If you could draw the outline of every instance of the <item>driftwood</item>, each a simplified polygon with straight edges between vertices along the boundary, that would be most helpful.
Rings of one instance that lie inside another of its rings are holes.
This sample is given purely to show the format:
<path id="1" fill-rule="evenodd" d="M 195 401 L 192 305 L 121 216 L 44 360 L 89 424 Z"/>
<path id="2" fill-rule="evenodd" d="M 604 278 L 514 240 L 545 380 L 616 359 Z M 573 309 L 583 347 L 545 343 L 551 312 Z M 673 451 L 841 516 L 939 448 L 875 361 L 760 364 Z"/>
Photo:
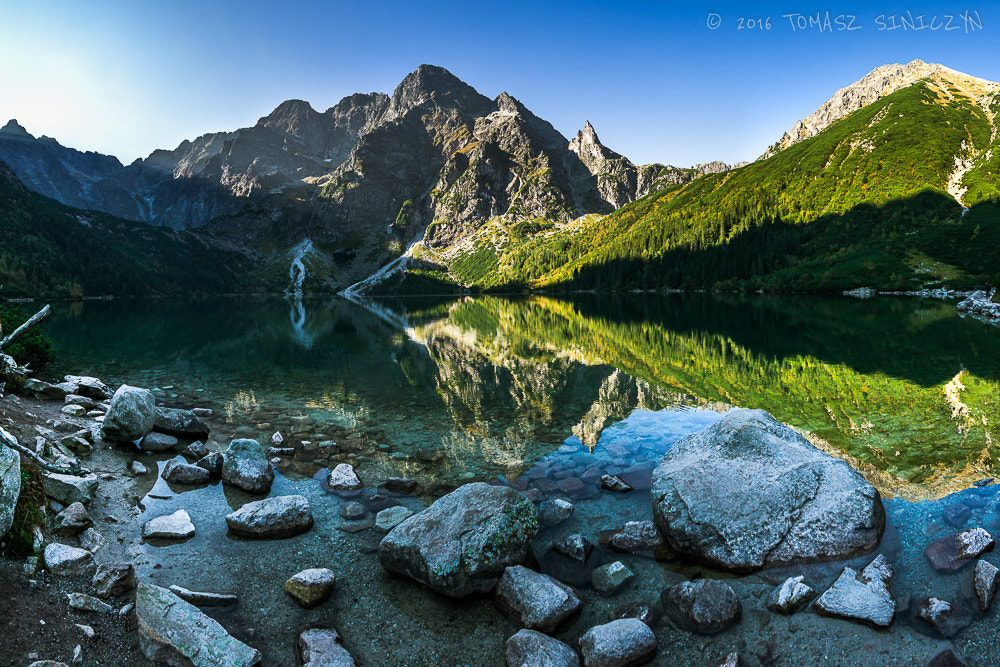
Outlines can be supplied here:
<path id="1" fill-rule="evenodd" d="M 18 443 L 16 439 L 0 427 L 0 442 L 8 446 L 31 459 L 40 467 L 51 472 L 62 474 L 78 476 L 85 476 L 91 473 L 87 470 L 76 464 L 69 466 L 58 466 L 48 462 L 43 459 L 34 452 Z"/>
<path id="2" fill-rule="evenodd" d="M 46 318 L 50 312 L 50 306 L 48 304 L 23 324 L 6 337 L 0 340 L 0 350 L 7 348 L 21 336 Z"/>

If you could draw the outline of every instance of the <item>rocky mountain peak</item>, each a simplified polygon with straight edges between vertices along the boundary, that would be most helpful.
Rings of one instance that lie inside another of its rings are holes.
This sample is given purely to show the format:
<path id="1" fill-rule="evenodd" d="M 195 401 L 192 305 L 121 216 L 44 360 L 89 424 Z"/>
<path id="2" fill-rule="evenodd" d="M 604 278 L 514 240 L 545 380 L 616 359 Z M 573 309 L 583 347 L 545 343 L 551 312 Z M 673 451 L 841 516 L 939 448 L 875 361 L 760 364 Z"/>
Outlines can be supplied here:
<path id="1" fill-rule="evenodd" d="M 796 143 L 812 137 L 842 118 L 892 93 L 925 79 L 957 85 L 959 90 L 971 97 L 1000 89 L 997 84 L 956 71 L 942 65 L 916 59 L 906 64 L 888 64 L 876 68 L 854 83 L 839 90 L 807 118 L 799 121 L 763 154 L 761 159 L 765 159 Z"/>
<path id="2" fill-rule="evenodd" d="M 22 126 L 14 119 L 10 119 L 7 124 L 0 128 L 0 135 L 10 138 L 19 137 L 29 139 L 34 139 L 34 137 Z"/>
<path id="3" fill-rule="evenodd" d="M 583 129 L 579 131 L 574 139 L 570 143 L 570 150 L 579 153 L 580 151 L 575 149 L 574 146 L 579 147 L 590 145 L 602 145 L 597 135 L 595 130 L 589 120 L 587 120 Z"/>
<path id="4" fill-rule="evenodd" d="M 592 174 L 608 171 L 608 162 L 616 160 L 623 160 L 627 162 L 622 156 L 609 149 L 602 144 L 594 128 L 588 120 L 583 127 L 569 143 L 568 148 L 577 155 Z"/>
<path id="5" fill-rule="evenodd" d="M 428 111 L 436 111 L 444 109 L 455 109 L 464 114 L 474 116 L 485 112 L 492 104 L 489 99 L 481 95 L 473 88 L 442 67 L 424 64 L 410 74 L 396 87 L 383 120 L 387 122 L 403 116 L 415 107 L 428 107 Z"/>

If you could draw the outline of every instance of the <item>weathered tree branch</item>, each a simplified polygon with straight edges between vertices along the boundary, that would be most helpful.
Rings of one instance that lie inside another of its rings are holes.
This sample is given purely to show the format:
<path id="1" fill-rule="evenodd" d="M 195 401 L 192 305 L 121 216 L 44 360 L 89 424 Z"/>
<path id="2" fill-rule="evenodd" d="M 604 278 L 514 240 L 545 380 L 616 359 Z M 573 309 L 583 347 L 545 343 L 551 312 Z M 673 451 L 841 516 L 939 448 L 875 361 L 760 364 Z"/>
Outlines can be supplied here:
<path id="1" fill-rule="evenodd" d="M 11 345 L 15 340 L 42 321 L 49 315 L 51 306 L 47 305 L 23 324 L 6 337 L 0 340 L 0 351 Z"/>
<path id="2" fill-rule="evenodd" d="M 59 466 L 46 462 L 34 452 L 18 443 L 16 439 L 0 427 L 0 441 L 15 450 L 31 459 L 40 467 L 54 473 L 78 476 L 85 476 L 91 472 L 78 465 L 68 466 Z"/>

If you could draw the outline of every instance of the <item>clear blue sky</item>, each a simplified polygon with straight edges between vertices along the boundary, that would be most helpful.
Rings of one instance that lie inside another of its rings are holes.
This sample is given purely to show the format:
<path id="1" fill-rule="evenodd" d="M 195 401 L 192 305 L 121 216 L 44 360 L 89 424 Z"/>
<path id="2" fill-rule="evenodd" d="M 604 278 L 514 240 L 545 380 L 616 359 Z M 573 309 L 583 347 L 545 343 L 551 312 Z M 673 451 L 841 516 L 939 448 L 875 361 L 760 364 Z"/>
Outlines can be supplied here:
<path id="1" fill-rule="evenodd" d="M 661 162 L 685 167 L 696 162 L 753 160 L 798 119 L 805 117 L 831 95 L 879 65 L 919 58 L 987 79 L 1000 80 L 1000 2 L 826 3 L 796 2 L 775 3 L 567 2 L 344 2 L 336 0 L 154 2 L 39 1 L 7 4 L 0 14 L 0 123 L 15 117 L 35 136 L 46 134 L 76 148 L 113 154 L 125 162 L 207 132 L 250 126 L 285 99 L 300 97 L 322 111 L 353 92 L 391 92 L 401 79 L 423 62 L 443 66 L 490 98 L 506 90 L 570 138 L 590 119 L 604 143 L 638 163 Z M 814 15 L 829 12 L 832 31 L 795 27 L 788 14 Z M 907 12 L 929 27 L 888 29 Z M 770 19 L 770 29 L 739 29 L 739 19 Z M 978 23 L 967 27 L 960 15 L 967 10 Z"/>

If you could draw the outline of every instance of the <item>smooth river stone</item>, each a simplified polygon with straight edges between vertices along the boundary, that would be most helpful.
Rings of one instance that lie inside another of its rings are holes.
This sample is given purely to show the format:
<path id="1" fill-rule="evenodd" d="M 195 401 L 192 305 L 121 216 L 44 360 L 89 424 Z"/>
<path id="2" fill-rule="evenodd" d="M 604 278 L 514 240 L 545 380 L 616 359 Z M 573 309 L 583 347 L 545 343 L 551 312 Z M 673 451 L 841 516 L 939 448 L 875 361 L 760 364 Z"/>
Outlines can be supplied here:
<path id="1" fill-rule="evenodd" d="M 143 538 L 184 539 L 195 535 L 195 528 L 188 513 L 182 509 L 171 514 L 154 518 L 144 524 L 143 529 Z"/>
<path id="2" fill-rule="evenodd" d="M 313 516 L 307 499 L 301 495 L 290 495 L 273 497 L 247 503 L 239 509 L 225 517 L 228 527 L 235 533 L 246 537 L 263 538 L 290 537 L 309 530 L 313 524 Z"/>

